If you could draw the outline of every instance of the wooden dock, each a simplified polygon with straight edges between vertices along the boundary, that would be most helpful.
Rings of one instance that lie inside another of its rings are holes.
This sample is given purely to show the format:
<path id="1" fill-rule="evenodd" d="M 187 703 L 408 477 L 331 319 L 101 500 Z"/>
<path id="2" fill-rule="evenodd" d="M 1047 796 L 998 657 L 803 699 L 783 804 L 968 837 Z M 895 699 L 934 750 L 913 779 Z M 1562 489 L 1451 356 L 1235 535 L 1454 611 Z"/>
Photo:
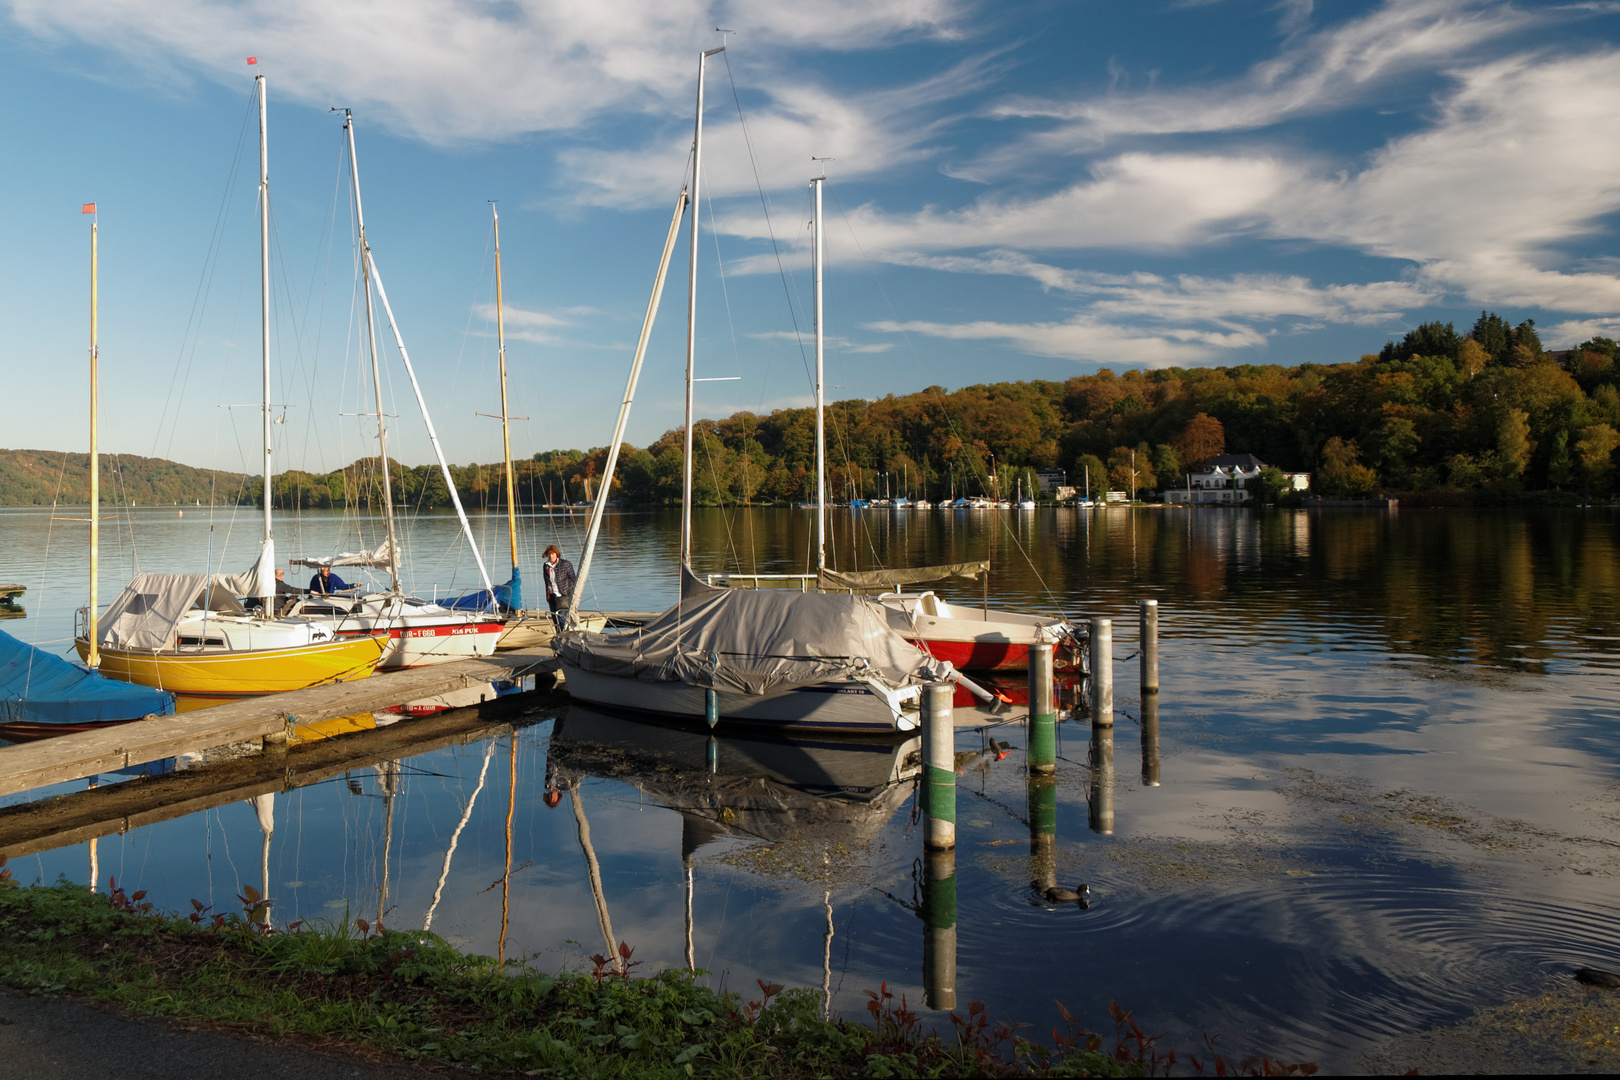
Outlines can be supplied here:
<path id="1" fill-rule="evenodd" d="M 449 746 L 503 736 L 516 730 L 515 724 L 493 720 L 482 713 L 495 707 L 492 702 L 345 736 L 291 746 L 283 751 L 255 754 L 132 782 L 117 783 L 0 809 L 0 857 L 13 858 L 65 847 L 269 793 L 295 790 L 350 771 Z M 531 709 L 564 706 L 567 694 L 541 691 L 522 695 Z"/>
<path id="2" fill-rule="evenodd" d="M 377 675 L 352 682 L 242 699 L 214 707 L 0 748 L 0 796 L 7 795 L 221 746 L 252 741 L 283 745 L 295 727 L 383 709 L 490 682 L 528 675 L 547 675 L 557 670 L 557 661 L 550 649 L 510 651 L 411 670 Z"/>

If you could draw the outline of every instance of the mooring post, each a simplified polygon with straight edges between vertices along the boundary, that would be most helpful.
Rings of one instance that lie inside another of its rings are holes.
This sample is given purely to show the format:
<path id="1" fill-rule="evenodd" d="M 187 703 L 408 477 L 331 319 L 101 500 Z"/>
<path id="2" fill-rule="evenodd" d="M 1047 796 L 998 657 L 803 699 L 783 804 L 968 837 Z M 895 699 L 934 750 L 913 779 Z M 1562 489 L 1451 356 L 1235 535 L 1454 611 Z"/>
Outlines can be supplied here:
<path id="1" fill-rule="evenodd" d="M 1041 773 L 1055 772 L 1056 754 L 1056 708 L 1054 694 L 1054 646 L 1048 642 L 1029 646 L 1028 659 L 1029 725 L 1027 756 L 1030 771 Z"/>
<path id="2" fill-rule="evenodd" d="M 1141 713 L 1142 782 L 1144 786 L 1160 786 L 1159 716 L 1157 695 L 1143 696 L 1141 704 Z"/>
<path id="3" fill-rule="evenodd" d="M 1032 890 L 1043 898 L 1046 891 L 1056 885 L 1056 842 L 1057 790 L 1055 775 L 1031 773 L 1027 778 L 1027 808 L 1030 831 L 1030 869 Z"/>
<path id="4" fill-rule="evenodd" d="M 1159 692 L 1158 638 L 1158 600 L 1143 600 L 1139 602 L 1140 616 L 1140 682 L 1141 692 L 1144 696 L 1155 695 Z"/>
<path id="5" fill-rule="evenodd" d="M 926 851 L 924 857 L 924 880 L 922 914 L 925 925 L 923 964 L 926 1004 L 933 1010 L 950 1010 L 956 1007 L 957 915 L 957 898 L 954 849 Z"/>
<path id="6" fill-rule="evenodd" d="M 1113 726 L 1113 711 L 1112 622 L 1107 618 L 1095 618 L 1090 621 L 1091 677 L 1091 719 L 1094 726 Z"/>
<path id="7" fill-rule="evenodd" d="M 955 849 L 955 831 L 956 809 L 955 737 L 952 707 L 955 687 L 949 683 L 934 683 L 923 687 L 924 757 L 924 803 L 927 819 L 925 847 L 937 850 Z"/>
<path id="8" fill-rule="evenodd" d="M 1112 835 L 1114 831 L 1114 731 L 1112 727 L 1093 726 L 1090 751 L 1091 781 L 1088 817 L 1088 824 L 1092 831 L 1101 835 Z"/>

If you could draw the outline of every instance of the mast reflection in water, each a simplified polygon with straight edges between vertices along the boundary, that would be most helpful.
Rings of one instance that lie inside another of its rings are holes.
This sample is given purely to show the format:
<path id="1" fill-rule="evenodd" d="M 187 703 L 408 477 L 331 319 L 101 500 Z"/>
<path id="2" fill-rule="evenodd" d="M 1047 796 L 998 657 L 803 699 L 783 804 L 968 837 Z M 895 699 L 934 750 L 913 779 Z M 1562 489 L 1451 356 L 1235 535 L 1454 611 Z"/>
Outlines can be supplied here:
<path id="1" fill-rule="evenodd" d="M 801 861 L 796 868 L 813 880 L 839 877 L 832 863 L 871 846 L 898 809 L 911 797 L 921 769 L 921 738 L 891 741 L 793 739 L 753 732 L 713 734 L 706 730 L 612 713 L 572 705 L 552 733 L 546 782 L 549 790 L 568 790 L 580 820 L 580 832 L 609 955 L 615 946 L 578 788 L 586 778 L 597 777 L 632 784 L 647 798 L 681 815 L 680 851 L 686 907 L 684 953 L 688 967 L 696 968 L 694 934 L 697 917 L 693 862 L 704 849 L 726 838 L 793 844 L 820 855 L 821 867 Z M 831 1006 L 832 889 L 824 890 L 823 903 L 827 910 L 823 987 L 829 1013 Z"/>

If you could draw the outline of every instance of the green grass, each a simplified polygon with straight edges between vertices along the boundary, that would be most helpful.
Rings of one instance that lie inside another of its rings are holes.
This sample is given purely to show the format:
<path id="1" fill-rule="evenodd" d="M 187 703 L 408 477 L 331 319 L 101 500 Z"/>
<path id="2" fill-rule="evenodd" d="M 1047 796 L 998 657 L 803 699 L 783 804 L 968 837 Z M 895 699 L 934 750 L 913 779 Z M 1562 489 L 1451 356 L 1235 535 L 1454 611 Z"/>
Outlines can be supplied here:
<path id="1" fill-rule="evenodd" d="M 706 988 L 685 970 L 635 978 L 633 950 L 621 945 L 622 958 L 593 957 L 595 972 L 548 974 L 523 963 L 461 953 L 432 933 L 385 930 L 361 920 L 270 931 L 258 893 L 245 886 L 242 915 L 216 916 L 201 907 L 187 917 L 154 912 L 142 893 L 92 893 L 77 884 L 19 887 L 0 869 L 0 981 L 31 993 L 84 997 L 138 1013 L 256 1034 L 317 1049 L 349 1052 L 374 1060 L 413 1060 L 496 1074 L 602 1077 L 1124 1076 L 1167 1072 L 1177 1063 L 1115 1006 L 1116 1047 L 1108 1054 L 1100 1037 L 1073 1026 L 1047 1048 L 1018 1037 L 1010 1024 L 991 1024 L 977 1001 L 944 1037 L 924 1031 L 920 1018 L 886 989 L 868 992 L 871 1024 L 823 1020 L 819 993 L 761 984 L 757 1001 Z M 1256 1059 L 1222 1062 L 1227 1073 L 1266 1069 L 1315 1070 Z M 1216 1063 L 1184 1059 L 1202 1070 Z"/>

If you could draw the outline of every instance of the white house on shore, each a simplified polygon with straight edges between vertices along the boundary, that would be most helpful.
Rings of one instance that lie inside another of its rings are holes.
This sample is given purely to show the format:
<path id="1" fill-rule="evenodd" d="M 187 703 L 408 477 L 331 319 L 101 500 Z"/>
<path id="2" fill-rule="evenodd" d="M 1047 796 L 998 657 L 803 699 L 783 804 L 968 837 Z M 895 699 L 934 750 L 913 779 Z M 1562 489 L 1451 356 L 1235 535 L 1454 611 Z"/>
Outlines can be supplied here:
<path id="1" fill-rule="evenodd" d="M 1248 501 L 1261 471 L 1267 465 L 1252 454 L 1221 454 L 1199 468 L 1186 474 L 1184 487 L 1165 489 L 1165 502 L 1200 504 L 1240 503 Z M 1308 473 L 1284 473 L 1294 491 L 1308 490 L 1310 477 Z"/>

